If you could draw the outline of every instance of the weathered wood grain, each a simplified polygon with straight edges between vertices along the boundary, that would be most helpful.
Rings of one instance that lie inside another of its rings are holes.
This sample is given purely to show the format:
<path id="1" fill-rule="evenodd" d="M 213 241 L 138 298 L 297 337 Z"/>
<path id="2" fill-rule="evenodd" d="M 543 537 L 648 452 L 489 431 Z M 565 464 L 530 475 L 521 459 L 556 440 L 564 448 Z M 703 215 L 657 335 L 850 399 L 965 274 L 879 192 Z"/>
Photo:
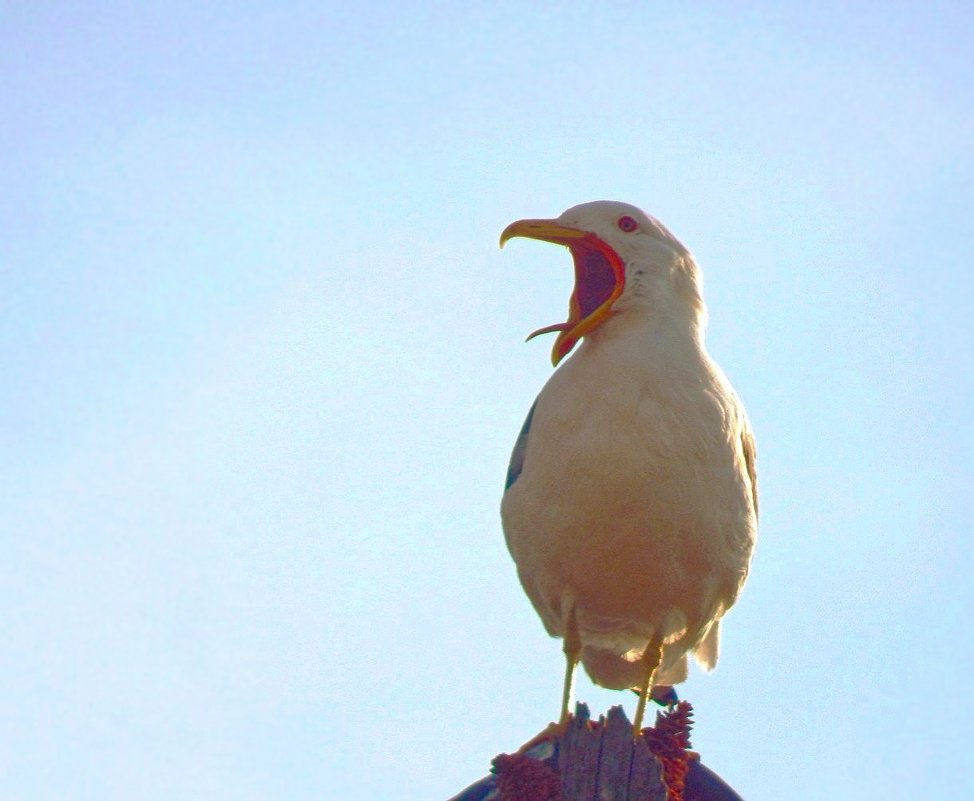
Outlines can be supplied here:
<path id="1" fill-rule="evenodd" d="M 527 756 L 558 772 L 561 778 L 562 801 L 666 801 L 666 790 L 661 777 L 660 765 L 642 740 L 634 742 L 630 723 L 621 707 L 614 707 L 597 722 L 591 721 L 588 706 L 580 703 L 567 731 L 556 741 L 544 741 L 528 751 Z M 697 759 L 690 761 L 683 801 L 744 801 L 732 789 Z M 455 796 L 449 801 L 501 801 L 496 774 L 491 774 Z"/>

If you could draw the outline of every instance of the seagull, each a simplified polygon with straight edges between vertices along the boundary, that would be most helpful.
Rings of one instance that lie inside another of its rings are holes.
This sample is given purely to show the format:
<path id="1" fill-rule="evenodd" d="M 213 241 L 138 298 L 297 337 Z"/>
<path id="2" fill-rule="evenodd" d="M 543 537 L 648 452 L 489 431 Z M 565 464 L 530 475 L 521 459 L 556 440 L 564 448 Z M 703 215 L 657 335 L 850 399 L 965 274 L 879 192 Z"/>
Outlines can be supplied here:
<path id="1" fill-rule="evenodd" d="M 708 672 L 718 661 L 721 620 L 743 588 L 756 540 L 758 504 L 754 438 L 742 402 L 704 347 L 705 314 L 699 269 L 689 250 L 659 221 L 630 204 L 598 200 L 572 207 L 555 219 L 523 219 L 508 225 L 500 236 L 501 245 L 518 236 L 566 246 L 573 257 L 575 277 L 567 321 L 536 330 L 529 337 L 556 332 L 551 359 L 556 368 L 533 404 L 513 448 L 501 508 L 504 535 L 522 586 L 550 635 L 562 639 L 566 663 L 560 715 L 534 742 L 563 733 L 568 723 L 574 673 L 579 661 L 597 686 L 640 693 L 632 730 L 638 738 L 648 699 L 687 679 L 689 654 Z"/>

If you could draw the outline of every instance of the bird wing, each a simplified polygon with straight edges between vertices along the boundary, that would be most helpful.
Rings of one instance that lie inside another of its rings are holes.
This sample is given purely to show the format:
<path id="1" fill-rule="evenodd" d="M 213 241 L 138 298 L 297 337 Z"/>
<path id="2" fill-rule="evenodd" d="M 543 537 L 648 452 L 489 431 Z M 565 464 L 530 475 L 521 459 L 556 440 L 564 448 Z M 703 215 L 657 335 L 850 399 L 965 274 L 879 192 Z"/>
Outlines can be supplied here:
<path id="1" fill-rule="evenodd" d="M 537 403 L 536 399 L 528 413 L 514 446 L 510 459 L 505 485 L 505 491 L 511 487 L 515 483 L 522 472 L 529 431 L 531 426 L 533 416 Z"/>
<path id="2" fill-rule="evenodd" d="M 756 465 L 756 446 L 753 434 L 750 429 L 746 424 L 741 435 L 741 439 L 745 465 L 750 479 L 755 516 L 757 517 L 759 504 L 758 499 L 758 491 Z"/>

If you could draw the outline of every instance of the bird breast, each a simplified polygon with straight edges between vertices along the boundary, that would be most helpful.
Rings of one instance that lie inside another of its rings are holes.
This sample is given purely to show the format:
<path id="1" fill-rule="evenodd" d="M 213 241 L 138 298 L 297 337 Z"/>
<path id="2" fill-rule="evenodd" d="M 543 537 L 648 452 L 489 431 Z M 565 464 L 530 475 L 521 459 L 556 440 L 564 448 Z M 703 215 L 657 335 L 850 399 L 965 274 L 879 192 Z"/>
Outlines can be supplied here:
<path id="1" fill-rule="evenodd" d="M 712 621 L 734 602 L 747 571 L 756 525 L 740 440 L 744 417 L 732 390 L 701 349 L 670 362 L 620 352 L 588 342 L 554 374 L 539 395 L 525 449 L 522 473 L 505 494 L 501 509 L 505 535 L 523 586 L 551 635 L 562 636 L 568 607 L 575 607 L 584 642 L 621 653 L 646 642 L 651 633 L 674 639 L 689 630 L 703 636 Z"/>

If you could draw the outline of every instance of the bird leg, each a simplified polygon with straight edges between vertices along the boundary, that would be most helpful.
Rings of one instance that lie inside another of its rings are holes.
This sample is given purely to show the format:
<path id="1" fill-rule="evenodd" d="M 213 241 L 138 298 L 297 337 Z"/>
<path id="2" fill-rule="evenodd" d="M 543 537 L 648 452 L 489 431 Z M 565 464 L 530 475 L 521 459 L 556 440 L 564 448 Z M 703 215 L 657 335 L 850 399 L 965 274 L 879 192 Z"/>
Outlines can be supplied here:
<path id="1" fill-rule="evenodd" d="M 563 643 L 563 650 L 566 662 L 560 713 L 558 722 L 551 723 L 544 729 L 519 748 L 517 754 L 523 754 L 539 743 L 549 739 L 560 737 L 566 730 L 571 718 L 570 707 L 571 703 L 575 669 L 579 661 L 582 645 L 578 629 L 574 607 L 569 613 L 566 623 L 566 631 Z"/>
<path id="2" fill-rule="evenodd" d="M 582 645 L 579 633 L 574 607 L 570 610 L 566 626 L 566 632 L 563 642 L 563 651 L 565 655 L 566 663 L 559 725 L 564 730 L 568 723 L 570 716 L 569 708 L 571 703 L 575 669 L 579 661 Z"/>
<path id="3" fill-rule="evenodd" d="M 633 724 L 633 731 L 634 737 L 638 738 L 640 735 L 647 702 L 653 687 L 653 680 L 662 660 L 662 640 L 655 634 L 647 645 L 641 657 L 645 670 L 643 683 L 640 688 L 639 699 Z"/>

